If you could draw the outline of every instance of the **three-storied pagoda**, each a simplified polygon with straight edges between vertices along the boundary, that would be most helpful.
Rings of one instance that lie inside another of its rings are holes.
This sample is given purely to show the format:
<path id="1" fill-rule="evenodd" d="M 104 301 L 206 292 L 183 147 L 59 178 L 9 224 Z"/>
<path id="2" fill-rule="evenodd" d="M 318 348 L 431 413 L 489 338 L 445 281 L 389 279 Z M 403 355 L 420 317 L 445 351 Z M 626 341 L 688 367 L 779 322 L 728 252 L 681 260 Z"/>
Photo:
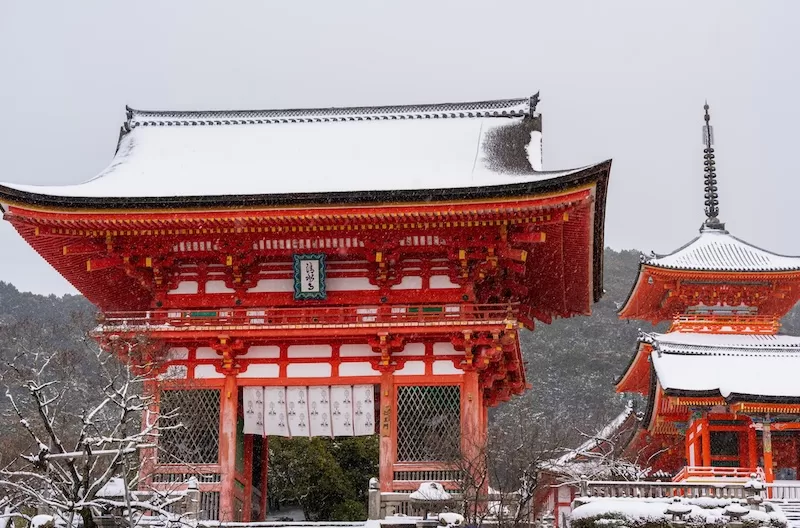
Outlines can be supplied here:
<path id="1" fill-rule="evenodd" d="M 449 463 L 452 447 L 474 455 L 485 442 L 488 408 L 527 388 L 517 332 L 525 324 L 588 313 L 601 294 L 604 208 L 610 162 L 567 171 L 545 172 L 541 169 L 541 116 L 535 112 L 536 97 L 462 104 L 221 112 L 154 112 L 129 109 L 113 162 L 96 177 L 79 185 L 48 187 L 12 184 L 0 185 L 0 206 L 22 237 L 105 314 L 97 333 L 106 345 L 145 334 L 161 374 L 147 386 L 159 403 L 153 412 L 179 411 L 185 428 L 163 432 L 158 448 L 144 452 L 142 471 L 148 486 L 169 487 L 198 474 L 206 517 L 241 520 L 263 518 L 266 510 L 267 436 L 315 436 L 380 435 L 380 486 L 383 491 L 415 489 L 423 480 L 457 482 L 460 475 Z"/>
<path id="2" fill-rule="evenodd" d="M 706 219 L 697 238 L 671 254 L 643 257 L 634 287 L 619 314 L 621 318 L 646 320 L 654 323 L 673 320 L 668 333 L 641 332 L 635 355 L 617 383 L 617 391 L 639 393 L 648 397 L 648 405 L 637 447 L 650 446 L 650 452 L 665 450 L 656 460 L 655 469 L 671 472 L 675 480 L 746 479 L 761 466 L 768 481 L 796 479 L 800 468 L 800 384 L 796 373 L 800 372 L 800 338 L 779 334 L 780 320 L 800 299 L 800 257 L 781 256 L 761 249 L 730 235 L 719 216 L 712 129 L 706 104 L 704 138 Z"/>

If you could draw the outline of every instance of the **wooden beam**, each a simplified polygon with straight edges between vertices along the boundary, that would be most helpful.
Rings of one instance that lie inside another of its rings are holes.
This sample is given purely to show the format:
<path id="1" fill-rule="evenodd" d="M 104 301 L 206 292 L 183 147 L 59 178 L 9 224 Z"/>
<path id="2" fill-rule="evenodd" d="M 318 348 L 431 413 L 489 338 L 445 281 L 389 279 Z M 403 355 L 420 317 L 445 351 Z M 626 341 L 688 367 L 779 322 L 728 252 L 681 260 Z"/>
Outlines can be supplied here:
<path id="1" fill-rule="evenodd" d="M 123 258 L 119 256 L 110 257 L 95 259 L 91 259 L 87 260 L 86 265 L 86 271 L 90 272 L 95 271 L 99 271 L 105 269 L 122 266 L 123 262 Z"/>
<path id="2" fill-rule="evenodd" d="M 541 232 L 536 231 L 534 232 L 525 232 L 515 233 L 511 235 L 511 240 L 513 243 L 528 244 L 533 244 L 542 243 L 546 241 L 546 232 Z"/>

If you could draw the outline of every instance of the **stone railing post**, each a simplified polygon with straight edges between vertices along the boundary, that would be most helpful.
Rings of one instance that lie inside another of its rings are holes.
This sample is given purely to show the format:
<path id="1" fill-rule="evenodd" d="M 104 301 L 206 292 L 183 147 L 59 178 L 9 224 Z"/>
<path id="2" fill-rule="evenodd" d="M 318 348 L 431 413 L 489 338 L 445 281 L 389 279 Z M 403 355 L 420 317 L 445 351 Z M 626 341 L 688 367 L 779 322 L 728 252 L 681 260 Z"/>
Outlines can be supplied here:
<path id="1" fill-rule="evenodd" d="M 377 520 L 381 518 L 381 493 L 379 483 L 377 478 L 374 477 L 369 480 L 368 499 L 368 520 Z"/>
<path id="2" fill-rule="evenodd" d="M 580 480 L 580 494 L 582 497 L 586 497 L 589 495 L 588 478 L 586 475 L 581 475 Z"/>
<path id="3" fill-rule="evenodd" d="M 196 521 L 199 520 L 200 508 L 200 493 L 198 481 L 195 477 L 191 477 L 187 483 L 187 491 L 184 500 L 184 512 L 191 516 L 192 520 Z"/>

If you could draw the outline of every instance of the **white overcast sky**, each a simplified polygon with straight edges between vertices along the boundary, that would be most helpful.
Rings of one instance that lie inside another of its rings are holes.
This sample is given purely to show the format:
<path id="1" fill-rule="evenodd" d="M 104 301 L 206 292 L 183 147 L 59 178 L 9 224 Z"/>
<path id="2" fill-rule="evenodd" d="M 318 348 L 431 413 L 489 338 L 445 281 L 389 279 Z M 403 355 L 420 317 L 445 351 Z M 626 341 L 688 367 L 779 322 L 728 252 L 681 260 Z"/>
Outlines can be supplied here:
<path id="1" fill-rule="evenodd" d="M 524 97 L 541 90 L 545 169 L 569 168 L 613 158 L 606 226 L 606 244 L 616 249 L 631 248 L 669 252 L 694 237 L 702 220 L 702 106 L 706 97 L 713 108 L 722 216 L 732 233 L 762 247 L 782 253 L 800 254 L 800 237 L 796 236 L 800 165 L 797 124 L 800 119 L 800 1 L 676 1 L 665 2 L 619 1 L 373 1 L 233 2 L 188 0 L 117 2 L 0 0 L 0 181 L 45 184 L 72 184 L 91 178 L 111 161 L 126 104 L 145 109 L 215 109 L 394 104 Z M 6 222 L 0 222 L 0 278 L 30 292 L 59 294 L 75 290 L 26 245 Z"/>

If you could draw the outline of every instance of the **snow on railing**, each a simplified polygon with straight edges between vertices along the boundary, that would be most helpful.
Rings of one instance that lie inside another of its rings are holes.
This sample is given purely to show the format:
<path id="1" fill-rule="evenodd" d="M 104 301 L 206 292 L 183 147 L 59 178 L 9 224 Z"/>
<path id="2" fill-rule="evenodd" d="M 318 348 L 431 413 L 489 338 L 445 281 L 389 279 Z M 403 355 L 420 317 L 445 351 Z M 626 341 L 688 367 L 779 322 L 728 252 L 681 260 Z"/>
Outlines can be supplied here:
<path id="1" fill-rule="evenodd" d="M 660 482 L 638 481 L 581 481 L 580 488 L 580 495 L 586 497 L 621 498 L 668 498 L 677 496 L 681 497 L 746 498 L 744 482 L 716 482 L 712 483 L 688 482 Z"/>
<path id="2" fill-rule="evenodd" d="M 478 323 L 503 323 L 516 321 L 520 305 L 515 304 L 446 304 L 424 305 L 335 306 L 250 308 L 140 311 L 132 312 L 110 312 L 99 316 L 100 330 L 111 331 L 123 328 L 145 328 L 152 331 L 224 326 L 270 327 L 343 325 L 364 326 L 409 326 Z"/>

